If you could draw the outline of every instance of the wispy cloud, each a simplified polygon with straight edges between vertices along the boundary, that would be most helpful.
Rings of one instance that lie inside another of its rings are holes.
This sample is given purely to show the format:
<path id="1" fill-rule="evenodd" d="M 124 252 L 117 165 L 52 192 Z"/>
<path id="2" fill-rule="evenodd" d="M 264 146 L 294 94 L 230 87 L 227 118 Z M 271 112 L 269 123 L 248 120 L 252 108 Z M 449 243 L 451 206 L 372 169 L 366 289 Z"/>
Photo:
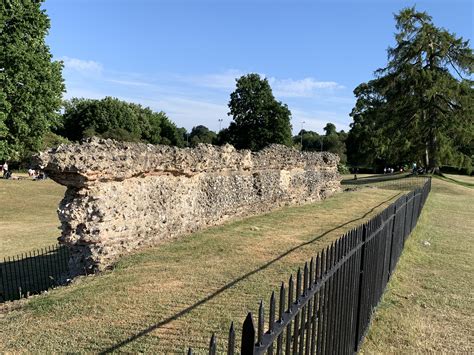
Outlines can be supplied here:
<path id="1" fill-rule="evenodd" d="M 268 80 L 273 89 L 276 96 L 283 97 L 311 97 L 315 95 L 325 91 L 345 88 L 336 82 L 332 81 L 318 81 L 311 77 L 307 77 L 302 79 L 297 80 L 291 79 L 282 79 L 280 80 L 271 76 Z"/>
<path id="2" fill-rule="evenodd" d="M 236 84 L 236 80 L 240 77 L 246 73 L 239 70 L 234 69 L 230 69 L 220 73 L 215 73 L 200 75 L 189 75 L 185 76 L 181 75 L 175 76 L 178 80 L 184 83 L 189 84 L 196 86 L 217 89 L 221 89 L 226 91 L 230 91 L 234 89 Z"/>
<path id="3" fill-rule="evenodd" d="M 123 100 L 142 104 L 158 111 L 163 111 L 179 126 L 183 126 L 189 129 L 202 123 L 213 130 L 219 129 L 219 119 L 224 119 L 223 128 L 232 120 L 227 114 L 229 95 L 235 88 L 235 80 L 246 73 L 240 70 L 234 69 L 212 74 L 192 75 L 169 74 L 151 75 L 144 73 L 128 73 L 104 68 L 98 61 L 63 57 L 66 69 L 65 76 L 67 89 L 66 98 L 79 97 L 99 99 L 109 95 Z M 348 129 L 348 119 L 352 98 L 346 97 L 344 87 L 334 81 L 319 81 L 311 77 L 301 79 L 281 78 L 259 74 L 263 77 L 267 77 L 277 98 L 287 103 L 292 113 L 293 132 L 299 132 L 303 120 L 305 129 L 321 132 L 327 122 L 334 122 L 339 129 Z"/>
<path id="4" fill-rule="evenodd" d="M 118 84 L 126 86 L 132 86 L 149 87 L 153 86 L 151 83 L 143 81 L 124 80 L 116 79 L 106 79 L 107 82 L 111 83 Z"/>
<path id="5" fill-rule="evenodd" d="M 261 77 L 267 78 L 272 88 L 275 95 L 279 97 L 312 97 L 316 95 L 344 88 L 345 87 L 334 81 L 319 81 L 311 77 L 307 77 L 300 79 L 284 78 L 282 79 L 259 73 Z M 197 86 L 224 90 L 228 92 L 232 91 L 235 87 L 237 79 L 246 73 L 240 70 L 232 69 L 220 73 L 208 74 L 196 76 L 179 76 L 179 80 L 186 83 Z"/>
<path id="6" fill-rule="evenodd" d="M 64 56 L 60 58 L 64 63 L 65 69 L 70 70 L 77 71 L 83 73 L 92 73 L 96 74 L 102 72 L 103 68 L 102 64 L 96 61 L 90 60 L 85 60 Z"/>

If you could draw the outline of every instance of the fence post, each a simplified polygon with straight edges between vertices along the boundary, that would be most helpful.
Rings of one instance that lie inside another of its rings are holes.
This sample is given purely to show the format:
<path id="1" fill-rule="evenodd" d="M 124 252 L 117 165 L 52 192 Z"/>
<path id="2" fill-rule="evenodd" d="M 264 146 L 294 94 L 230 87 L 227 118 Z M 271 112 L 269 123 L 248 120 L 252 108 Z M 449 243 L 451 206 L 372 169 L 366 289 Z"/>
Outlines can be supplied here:
<path id="1" fill-rule="evenodd" d="M 396 204 L 394 205 L 393 216 L 392 229 L 390 235 L 391 240 L 390 244 L 389 261 L 388 270 L 387 281 L 390 279 L 393 268 L 393 264 L 392 259 L 393 261 L 392 255 L 393 251 L 393 247 L 395 236 L 395 232 L 396 224 L 395 226 L 397 211 L 397 206 Z"/>
<path id="2" fill-rule="evenodd" d="M 360 321 L 361 323 L 362 299 L 363 286 L 364 274 L 364 265 L 366 249 L 367 230 L 368 228 L 366 223 L 363 228 L 362 240 L 361 253 L 361 257 L 359 273 L 359 286 L 357 303 L 356 318 L 355 338 L 354 345 L 354 351 L 357 352 L 359 347 L 360 338 L 361 332 L 361 326 Z"/>
<path id="3" fill-rule="evenodd" d="M 416 193 L 417 190 L 416 189 L 413 193 L 412 206 L 412 213 L 411 220 L 410 231 L 409 235 L 410 235 L 414 228 L 416 224 L 416 203 L 416 198 L 417 194 Z"/>
<path id="4" fill-rule="evenodd" d="M 0 263 L 0 298 L 0 302 L 5 302 L 6 300 L 6 288 L 4 282 L 4 278 L 3 273 L 4 267 L 2 263 Z"/>
<path id="5" fill-rule="evenodd" d="M 243 324 L 242 332 L 241 351 L 241 355 L 254 355 L 255 344 L 256 340 L 255 339 L 256 331 L 255 333 L 255 328 L 251 311 L 247 316 Z"/>

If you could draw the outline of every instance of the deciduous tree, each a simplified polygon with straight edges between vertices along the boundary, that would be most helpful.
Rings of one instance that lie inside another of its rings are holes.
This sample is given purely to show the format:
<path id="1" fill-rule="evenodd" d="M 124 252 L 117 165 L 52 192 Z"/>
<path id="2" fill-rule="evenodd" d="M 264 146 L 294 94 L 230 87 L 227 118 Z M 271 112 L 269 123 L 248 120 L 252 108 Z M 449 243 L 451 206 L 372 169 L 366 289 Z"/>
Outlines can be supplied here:
<path id="1" fill-rule="evenodd" d="M 141 141 L 154 144 L 174 145 L 184 147 L 183 133 L 168 118 L 164 112 L 154 112 L 149 108 L 145 108 L 140 105 L 123 101 L 110 97 L 99 100 L 74 98 L 64 103 L 64 113 L 62 117 L 62 125 L 58 133 L 71 140 L 76 141 L 89 136 L 99 136 L 124 141 Z"/>
<path id="2" fill-rule="evenodd" d="M 275 143 L 291 146 L 292 142 L 290 117 L 291 113 L 287 106 L 276 100 L 273 95 L 272 90 L 267 79 L 263 79 L 257 74 L 248 74 L 238 79 L 236 83 L 236 89 L 230 96 L 229 106 L 230 110 L 229 114 L 234 118 L 226 132 L 232 144 L 241 149 L 259 150 L 270 144 Z"/>
<path id="3" fill-rule="evenodd" d="M 200 125 L 193 127 L 189 136 L 189 142 L 192 147 L 193 147 L 200 143 L 212 144 L 216 142 L 217 135 L 216 133 L 210 130 L 205 126 L 201 125 Z"/>
<path id="4" fill-rule="evenodd" d="M 50 27 L 49 18 L 41 7 L 42 0 L 3 0 L 0 6 L 0 152 L 0 158 L 18 160 L 30 152 L 38 150 L 42 145 L 44 135 L 57 123 L 64 86 L 62 76 L 62 63 L 58 61 L 53 61 L 49 48 L 44 41 Z"/>

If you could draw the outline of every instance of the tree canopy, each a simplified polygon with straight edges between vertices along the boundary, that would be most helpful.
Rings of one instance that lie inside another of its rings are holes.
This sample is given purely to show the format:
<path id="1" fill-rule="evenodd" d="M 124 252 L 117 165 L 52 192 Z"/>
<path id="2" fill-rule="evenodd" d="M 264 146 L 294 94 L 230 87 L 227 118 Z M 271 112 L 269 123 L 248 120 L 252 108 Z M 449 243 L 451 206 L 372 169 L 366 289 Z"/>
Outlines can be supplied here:
<path id="1" fill-rule="evenodd" d="M 201 125 L 200 125 L 193 127 L 189 135 L 189 142 L 190 146 L 194 147 L 198 144 L 201 143 L 212 144 L 216 143 L 217 134 L 214 132 L 210 130 L 205 126 Z"/>
<path id="2" fill-rule="evenodd" d="M 337 154 L 340 158 L 340 163 L 344 165 L 347 161 L 346 154 L 346 145 L 347 133 L 342 130 L 338 133 L 335 125 L 331 123 L 327 123 L 324 129 L 325 134 L 321 135 L 313 131 L 301 130 L 298 135 L 293 137 L 294 145 L 302 145 L 300 150 L 307 151 L 328 151 Z"/>
<path id="3" fill-rule="evenodd" d="M 396 46 L 388 49 L 388 63 L 386 67 L 376 71 L 376 78 L 366 83 L 360 84 L 354 91 L 357 101 L 351 114 L 353 121 L 348 139 L 349 160 L 356 165 L 371 164 L 382 161 L 394 164 L 406 162 L 419 162 L 436 172 L 440 165 L 450 160 L 463 165 L 472 165 L 472 142 L 474 134 L 473 113 L 473 83 L 469 78 L 472 74 L 474 66 L 474 57 L 468 41 L 462 39 L 442 28 L 436 27 L 427 13 L 417 11 L 414 7 L 401 10 L 395 17 L 397 32 L 395 36 Z"/>
<path id="4" fill-rule="evenodd" d="M 275 143 L 287 145 L 292 145 L 291 125 L 290 121 L 291 113 L 287 106 L 276 100 L 273 94 L 269 83 L 267 79 L 263 79 L 257 74 L 248 74 L 237 79 L 235 92 L 231 93 L 229 105 L 230 110 L 229 114 L 234 118 L 228 129 L 221 133 L 220 136 L 225 138 L 238 149 L 244 149 L 259 150 L 270 144 Z"/>
<path id="5" fill-rule="evenodd" d="M 126 102 L 110 97 L 99 100 L 74 98 L 65 102 L 62 120 L 62 125 L 58 130 L 59 134 L 71 140 L 76 141 L 89 136 L 97 136 L 125 141 L 141 141 L 154 144 L 162 144 L 184 146 L 183 133 L 167 117 L 164 112 L 154 112 L 149 108 L 145 108 L 140 105 Z"/>
<path id="6" fill-rule="evenodd" d="M 42 1 L 24 0 L 9 0 L 0 4 L 0 155 L 0 159 L 12 159 L 17 160 L 41 148 L 44 136 L 57 124 L 64 86 L 62 76 L 62 63 L 58 61 L 53 61 L 49 48 L 45 43 L 45 38 L 50 27 L 50 21 L 44 10 L 40 9 Z"/>

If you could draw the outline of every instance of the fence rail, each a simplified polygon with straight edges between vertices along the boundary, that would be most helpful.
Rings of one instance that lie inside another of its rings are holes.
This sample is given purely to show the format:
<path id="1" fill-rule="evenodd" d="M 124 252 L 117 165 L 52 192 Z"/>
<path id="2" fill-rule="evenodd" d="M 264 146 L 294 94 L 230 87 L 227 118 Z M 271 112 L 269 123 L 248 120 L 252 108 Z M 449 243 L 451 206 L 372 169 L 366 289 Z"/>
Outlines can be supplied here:
<path id="1" fill-rule="evenodd" d="M 405 241 L 415 226 L 431 189 L 431 178 L 425 178 L 423 184 L 399 199 L 370 220 L 345 234 L 305 264 L 303 270 L 299 269 L 296 275 L 296 286 L 292 274 L 286 286 L 283 282 L 280 288 L 278 306 L 274 291 L 269 300 L 269 320 L 265 322 L 264 303 L 261 301 L 256 319 L 252 313 L 248 313 L 242 327 L 239 353 L 244 355 L 249 354 L 351 354 L 358 350 L 369 327 L 372 314 L 380 299 L 402 252 Z M 231 324 L 226 348 L 227 354 L 234 354 L 237 348 L 235 326 Z M 217 341 L 213 334 L 209 344 L 209 354 L 217 354 Z M 187 354 L 193 354 L 191 347 Z"/>
<path id="2" fill-rule="evenodd" d="M 33 294 L 37 294 L 59 285 L 63 283 L 68 272 L 68 266 L 69 252 L 66 247 L 58 245 L 48 247 L 35 250 L 27 253 L 23 253 L 13 257 L 4 258 L 3 262 L 0 262 L 0 302 L 16 300 L 26 297 Z"/>

